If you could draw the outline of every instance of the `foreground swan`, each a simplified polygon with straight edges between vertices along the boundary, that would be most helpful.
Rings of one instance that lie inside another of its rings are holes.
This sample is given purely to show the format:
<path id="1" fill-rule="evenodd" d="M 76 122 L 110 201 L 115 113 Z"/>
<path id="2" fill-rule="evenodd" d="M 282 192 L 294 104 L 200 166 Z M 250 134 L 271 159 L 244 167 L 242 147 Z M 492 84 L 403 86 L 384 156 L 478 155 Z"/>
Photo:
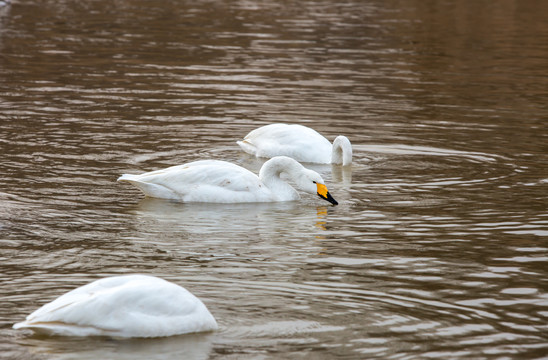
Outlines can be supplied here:
<path id="1" fill-rule="evenodd" d="M 147 337 L 157 337 L 216 330 L 217 324 L 214 318 L 203 303 L 184 288 L 156 277 L 143 275 L 129 275 L 104 278 L 73 290 L 38 309 L 28 316 L 25 321 L 13 325 L 14 329 L 28 328 L 40 333 L 51 335 L 80 336 Z"/>
<path id="2" fill-rule="evenodd" d="M 242 202 L 267 202 L 299 200 L 300 196 L 295 189 L 279 176 L 286 174 L 295 184 L 301 190 L 309 193 L 316 194 L 321 198 L 337 206 L 337 202 L 330 194 L 322 178 L 317 172 L 304 168 L 300 163 L 286 156 L 279 156 L 266 161 L 260 170 L 258 177 L 247 169 L 228 162 L 215 160 L 204 160 L 171 167 L 138 175 L 124 174 L 117 181 L 128 181 L 144 192 L 146 196 L 189 202 L 235 203 Z"/>
<path id="3" fill-rule="evenodd" d="M 319 163 L 327 164 L 329 163 L 346 165 L 350 165 L 352 161 L 352 147 L 349 140 L 344 136 L 337 136 L 332 145 L 328 140 L 313 129 L 301 125 L 293 124 L 271 124 L 256 129 L 247 134 L 242 141 L 237 142 L 240 147 L 246 152 L 254 156 L 269 158 L 280 155 L 288 156 L 300 162 Z"/>

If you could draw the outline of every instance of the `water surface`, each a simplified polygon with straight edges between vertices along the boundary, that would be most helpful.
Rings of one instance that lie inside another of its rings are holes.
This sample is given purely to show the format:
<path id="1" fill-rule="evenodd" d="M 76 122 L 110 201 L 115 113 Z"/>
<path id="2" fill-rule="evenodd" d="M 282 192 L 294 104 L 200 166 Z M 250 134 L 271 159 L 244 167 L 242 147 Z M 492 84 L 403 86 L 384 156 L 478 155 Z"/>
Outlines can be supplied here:
<path id="1" fill-rule="evenodd" d="M 2 296 L 0 311 L 0 357 L 24 359 L 170 358 L 217 359 L 339 358 L 358 359 L 450 358 L 455 359 L 543 358 L 548 352 L 548 128 L 548 62 L 548 5 L 540 1 L 261 1 L 57 1 L 16 0 L 0 9 L 0 265 Z M 252 129 L 273 122 L 299 123 L 315 128 L 332 141 L 338 133 L 347 135 L 355 146 L 353 167 L 306 165 L 320 172 L 340 205 L 335 207 L 307 194 L 298 202 L 267 204 L 183 204 L 144 198 L 135 188 L 115 182 L 120 173 L 139 173 L 204 158 L 229 160 L 257 172 L 264 161 L 241 153 L 235 142 Z M 220 323 L 219 332 L 148 340 L 45 338 L 14 331 L 10 327 L 38 307 L 69 290 L 100 277 L 133 273 L 154 274 L 186 287 L 203 300 Z"/>

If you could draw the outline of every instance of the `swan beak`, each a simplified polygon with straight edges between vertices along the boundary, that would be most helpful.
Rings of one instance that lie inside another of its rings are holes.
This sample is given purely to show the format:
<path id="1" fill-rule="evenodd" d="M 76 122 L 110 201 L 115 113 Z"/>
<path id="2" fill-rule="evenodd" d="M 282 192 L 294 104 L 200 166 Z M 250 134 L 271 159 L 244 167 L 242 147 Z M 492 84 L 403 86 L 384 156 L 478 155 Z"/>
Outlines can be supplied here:
<path id="1" fill-rule="evenodd" d="M 319 197 L 329 202 L 334 205 L 338 205 L 338 202 L 332 197 L 327 188 L 324 184 L 317 183 L 317 193 Z"/>

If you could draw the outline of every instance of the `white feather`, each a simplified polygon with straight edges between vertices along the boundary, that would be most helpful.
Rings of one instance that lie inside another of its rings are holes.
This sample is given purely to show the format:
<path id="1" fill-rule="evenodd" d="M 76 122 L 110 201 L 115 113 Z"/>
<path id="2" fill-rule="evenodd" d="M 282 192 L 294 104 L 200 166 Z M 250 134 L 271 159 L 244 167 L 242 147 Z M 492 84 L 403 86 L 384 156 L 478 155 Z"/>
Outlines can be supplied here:
<path id="1" fill-rule="evenodd" d="M 73 290 L 46 304 L 29 315 L 25 321 L 15 324 L 14 329 L 29 329 L 50 335 L 85 336 L 96 335 L 122 337 L 157 337 L 216 330 L 217 324 L 214 318 L 203 303 L 198 298 L 182 287 L 159 278 L 145 275 L 127 275 L 101 279 Z"/>

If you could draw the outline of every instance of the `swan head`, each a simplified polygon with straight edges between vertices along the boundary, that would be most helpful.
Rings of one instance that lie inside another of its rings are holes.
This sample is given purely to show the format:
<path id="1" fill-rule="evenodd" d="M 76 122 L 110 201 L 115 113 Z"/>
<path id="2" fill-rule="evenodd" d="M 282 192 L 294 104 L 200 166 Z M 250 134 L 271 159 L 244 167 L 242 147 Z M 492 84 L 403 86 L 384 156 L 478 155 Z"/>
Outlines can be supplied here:
<path id="1" fill-rule="evenodd" d="M 324 184 L 316 183 L 317 189 L 317 195 L 321 198 L 329 202 L 334 205 L 338 205 L 338 203 L 331 195 Z"/>
<path id="2" fill-rule="evenodd" d="M 308 169 L 304 169 L 300 177 L 298 182 L 299 186 L 302 190 L 313 194 L 315 193 L 321 198 L 329 202 L 334 205 L 338 205 L 338 202 L 332 197 L 327 188 L 324 181 L 320 175 L 316 172 Z"/>
<path id="3" fill-rule="evenodd" d="M 280 175 L 284 174 L 289 177 L 300 190 L 313 194 L 317 194 L 318 196 L 334 205 L 338 205 L 338 203 L 331 195 L 328 191 L 324 181 L 320 174 L 303 166 L 295 160 L 286 156 L 276 156 L 265 162 L 262 167 L 259 173 L 259 178 L 271 189 L 283 194 L 283 192 L 294 193 L 294 196 L 286 199 L 293 200 L 300 198 L 297 192 L 286 182 L 280 179 Z"/>

